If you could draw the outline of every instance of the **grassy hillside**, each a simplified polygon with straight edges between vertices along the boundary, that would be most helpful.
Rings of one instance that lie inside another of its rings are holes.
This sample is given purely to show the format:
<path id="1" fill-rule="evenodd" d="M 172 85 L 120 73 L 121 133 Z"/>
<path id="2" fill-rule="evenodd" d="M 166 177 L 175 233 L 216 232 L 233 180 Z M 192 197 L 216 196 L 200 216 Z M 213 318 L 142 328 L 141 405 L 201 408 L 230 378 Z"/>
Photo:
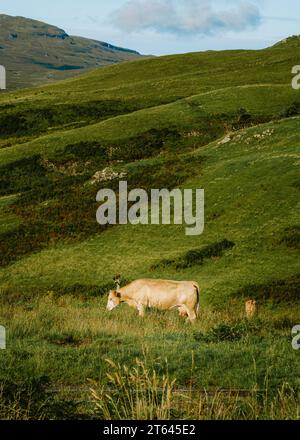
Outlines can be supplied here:
<path id="1" fill-rule="evenodd" d="M 7 87 L 9 91 L 19 88 L 29 87 L 33 85 L 50 83 L 57 80 L 75 76 L 89 69 L 140 58 L 139 54 L 135 51 L 114 46 L 108 43 L 75 36 L 70 36 L 63 30 L 43 22 L 22 17 L 16 17 L 0 14 L 0 64 L 5 66 L 7 70 Z"/>
<path id="2" fill-rule="evenodd" d="M 114 367 L 119 375 L 121 367 L 108 365 L 105 358 L 130 366 L 135 365 L 135 358 L 142 359 L 161 376 L 167 369 L 171 378 L 176 377 L 176 390 L 191 389 L 190 404 L 179 412 L 175 396 L 168 417 L 233 418 L 299 418 L 299 353 L 291 349 L 291 328 L 300 321 L 299 235 L 299 194 L 300 94 L 291 87 L 291 67 L 297 63 L 295 47 L 299 40 L 292 39 L 262 51 L 209 52 L 142 60 L 102 69 L 52 85 L 1 95 L 0 107 L 0 323 L 8 328 L 8 350 L 1 352 L 2 400 L 11 411 L 0 409 L 1 417 L 13 417 L 16 400 L 20 418 L 41 417 L 104 417 L 104 408 L 95 413 L 87 379 L 113 386 L 106 374 Z M 205 188 L 205 230 L 202 236 L 186 237 L 183 226 L 124 226 L 102 227 L 96 223 L 96 192 L 103 187 L 117 189 L 120 178 L 128 180 L 129 188 Z M 200 283 L 201 314 L 194 327 L 185 324 L 175 311 L 163 313 L 150 311 L 143 320 L 137 319 L 134 311 L 124 306 L 109 314 L 105 312 L 106 295 L 116 273 L 123 273 L 123 283 L 141 277 L 192 279 Z M 244 301 L 250 298 L 258 300 L 259 313 L 251 322 L 244 318 Z M 221 397 L 214 394 L 219 388 L 238 392 L 235 396 Z M 192 393 L 205 388 L 210 392 L 205 402 Z M 24 405 L 32 394 L 32 407 Z M 112 418 L 120 417 L 110 408 Z"/>

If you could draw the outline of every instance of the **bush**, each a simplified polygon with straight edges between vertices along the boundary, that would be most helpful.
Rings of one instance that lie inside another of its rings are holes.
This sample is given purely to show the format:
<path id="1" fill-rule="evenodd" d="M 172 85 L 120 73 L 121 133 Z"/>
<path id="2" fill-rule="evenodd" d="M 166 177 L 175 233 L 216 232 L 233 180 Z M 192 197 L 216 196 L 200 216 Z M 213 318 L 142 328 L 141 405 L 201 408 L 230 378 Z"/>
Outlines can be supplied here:
<path id="1" fill-rule="evenodd" d="M 294 101 L 296 102 L 294 102 L 281 112 L 280 112 L 279 116 L 282 118 L 286 118 L 299 115 L 300 113 L 300 102 Z"/>
<path id="2" fill-rule="evenodd" d="M 227 341 L 232 342 L 239 340 L 247 335 L 247 334 L 254 329 L 251 329 L 252 323 L 244 322 L 239 322 L 230 325 L 223 323 L 217 325 L 205 333 L 199 332 L 195 332 L 193 336 L 195 340 L 207 343 L 215 343 Z"/>
<path id="3" fill-rule="evenodd" d="M 0 106 L 0 136 L 20 136 L 36 134 L 43 132 L 52 127 L 57 127 L 78 122 L 82 124 L 87 125 L 111 117 L 132 112 L 138 108 L 132 104 L 125 103 L 120 100 L 106 100 L 102 101 L 91 101 L 74 105 L 70 104 L 56 104 L 49 107 L 30 108 L 28 103 L 22 107 L 22 105 L 18 107 L 10 106 Z M 82 123 L 83 118 L 85 119 Z"/>
<path id="4" fill-rule="evenodd" d="M 276 303 L 285 302 L 292 302 L 300 300 L 300 275 L 296 275 L 285 280 L 275 280 L 269 283 L 257 285 L 252 285 L 246 286 L 237 291 L 233 296 L 240 298 L 254 299 L 262 301 L 266 300 L 270 300 Z"/>
<path id="5" fill-rule="evenodd" d="M 41 163 L 41 158 L 38 154 L 31 157 L 26 158 L 4 165 L 0 166 L 0 195 L 5 195 L 28 191 L 33 188 L 39 188 L 49 184 L 49 180 L 46 174 L 46 170 Z"/>
<path id="6" fill-rule="evenodd" d="M 172 267 L 176 269 L 185 269 L 194 266 L 199 265 L 203 265 L 205 259 L 209 259 L 215 257 L 219 257 L 223 256 L 225 250 L 231 249 L 236 245 L 232 242 L 225 239 L 220 242 L 214 243 L 199 249 L 191 250 L 176 259 L 164 259 L 156 264 L 151 266 L 151 270 L 156 270 L 161 268 L 165 268 Z"/>
<path id="7" fill-rule="evenodd" d="M 286 228 L 284 231 L 284 233 L 280 241 L 281 244 L 285 244 L 287 247 L 295 249 L 300 249 L 300 226 L 297 225 Z"/>

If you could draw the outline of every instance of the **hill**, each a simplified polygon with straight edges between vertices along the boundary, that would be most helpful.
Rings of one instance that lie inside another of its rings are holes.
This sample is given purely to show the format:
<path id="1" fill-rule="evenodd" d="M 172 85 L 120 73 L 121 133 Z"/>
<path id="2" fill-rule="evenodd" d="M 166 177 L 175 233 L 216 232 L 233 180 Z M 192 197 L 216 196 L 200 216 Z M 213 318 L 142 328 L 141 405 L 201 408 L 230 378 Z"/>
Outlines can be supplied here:
<path id="1" fill-rule="evenodd" d="M 107 43 L 76 36 L 70 36 L 63 30 L 56 27 L 39 21 L 21 17 L 16 17 L 0 14 L 0 63 L 7 68 L 7 86 L 8 90 L 27 87 L 38 84 L 44 84 L 77 75 L 90 69 L 139 58 L 140 56 L 136 51 L 120 48 Z"/>
<path id="2" fill-rule="evenodd" d="M 155 368 L 159 377 L 164 373 L 176 378 L 178 389 L 209 390 L 205 403 L 193 395 L 185 418 L 297 418 L 299 413 L 299 353 L 291 348 L 291 328 L 299 322 L 299 199 L 300 93 L 291 87 L 291 68 L 299 62 L 294 40 L 259 51 L 235 51 L 196 53 L 141 60 L 103 68 L 58 83 L 0 95 L 0 322 L 8 328 L 10 349 L 2 361 L 1 377 L 4 392 L 19 383 L 23 384 L 25 397 L 34 389 L 37 403 L 26 415 L 73 418 L 90 416 L 88 378 L 108 386 L 113 364 L 105 365 L 106 357 L 130 367 L 137 357 Z M 202 236 L 185 237 L 185 225 L 125 225 L 102 227 L 95 222 L 97 190 L 104 187 L 118 190 L 119 179 L 127 179 L 129 188 L 205 188 L 205 230 Z M 200 318 L 192 329 L 182 322 L 176 312 L 149 312 L 143 320 L 136 319 L 135 311 L 123 306 L 109 314 L 105 310 L 106 296 L 116 272 L 123 274 L 123 283 L 141 277 L 196 280 L 200 286 Z M 251 297 L 259 303 L 259 315 L 251 321 L 244 319 L 244 302 Z M 176 400 L 168 417 L 183 417 Z M 8 390 L 3 399 L 12 410 L 17 407 Z M 38 411 L 47 400 L 46 415 Z M 18 403 L 21 412 L 27 410 L 23 400 Z M 225 397 L 212 393 L 225 388 Z M 120 417 L 113 408 L 111 418 Z"/>

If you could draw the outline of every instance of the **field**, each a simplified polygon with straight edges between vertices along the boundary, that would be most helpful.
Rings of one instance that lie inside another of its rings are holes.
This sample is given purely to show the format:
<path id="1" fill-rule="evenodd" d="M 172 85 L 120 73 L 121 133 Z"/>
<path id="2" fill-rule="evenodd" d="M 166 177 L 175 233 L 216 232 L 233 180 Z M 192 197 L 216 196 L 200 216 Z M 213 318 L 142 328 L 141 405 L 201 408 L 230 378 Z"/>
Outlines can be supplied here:
<path id="1" fill-rule="evenodd" d="M 300 322 L 299 225 L 299 197 L 300 93 L 291 87 L 291 68 L 298 63 L 299 39 L 295 38 L 263 51 L 234 51 L 199 53 L 141 60 L 105 68 L 48 86 L 0 95 L 0 323 L 7 328 L 7 349 L 0 352 L 1 368 L 0 418 L 130 418 L 299 419 L 299 351 L 292 349 L 291 329 Z M 185 225 L 129 225 L 102 227 L 96 223 L 96 193 L 102 187 L 117 189 L 120 178 L 126 179 L 130 188 L 205 188 L 205 230 L 202 236 L 185 236 Z M 144 319 L 137 318 L 135 311 L 123 306 L 109 314 L 105 310 L 107 295 L 116 273 L 122 273 L 123 283 L 142 277 L 194 280 L 200 284 L 200 315 L 195 325 L 189 325 L 175 312 L 148 311 Z M 258 315 L 251 320 L 245 319 L 244 302 L 251 298 L 258 302 Z"/>

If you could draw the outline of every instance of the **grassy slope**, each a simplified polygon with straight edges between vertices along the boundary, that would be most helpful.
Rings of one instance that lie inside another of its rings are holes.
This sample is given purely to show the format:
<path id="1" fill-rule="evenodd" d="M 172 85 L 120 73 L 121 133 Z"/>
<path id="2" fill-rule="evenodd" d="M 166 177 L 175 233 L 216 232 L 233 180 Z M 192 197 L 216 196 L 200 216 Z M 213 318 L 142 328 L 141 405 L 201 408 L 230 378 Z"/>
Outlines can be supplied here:
<path id="1" fill-rule="evenodd" d="M 1 165 L 34 154 L 41 154 L 45 157 L 51 157 L 51 153 L 62 149 L 67 145 L 81 141 L 92 140 L 107 140 L 112 141 L 133 136 L 154 128 L 160 129 L 170 127 L 175 127 L 181 130 L 190 131 L 194 129 L 199 131 L 199 136 L 205 136 L 210 128 L 207 120 L 215 116 L 227 115 L 228 119 L 243 107 L 256 117 L 263 117 L 270 120 L 298 99 L 298 94 L 287 85 L 271 86 L 267 85 L 249 86 L 231 87 L 190 97 L 172 103 L 141 110 L 128 114 L 108 119 L 99 123 L 67 131 L 62 130 L 50 135 L 44 135 L 31 141 L 0 150 L 0 157 Z M 221 133 L 226 131 L 226 124 L 224 123 Z M 220 137 L 220 132 L 216 131 L 215 137 Z M 268 99 L 271 94 L 272 100 Z"/>
<path id="2" fill-rule="evenodd" d="M 199 387 L 264 388 L 266 376 L 272 388 L 286 382 L 299 387 L 298 353 L 291 349 L 290 329 L 300 318 L 299 309 L 288 303 L 275 304 L 261 300 L 260 316 L 249 325 L 243 321 L 243 299 L 234 294 L 242 287 L 288 278 L 299 273 L 298 251 L 281 242 L 285 228 L 299 224 L 299 117 L 271 121 L 298 99 L 300 94 L 290 88 L 290 69 L 296 62 L 294 49 L 283 45 L 260 52 L 239 52 L 196 54 L 141 61 L 111 68 L 53 86 L 3 96 L 1 102 L 27 102 L 29 106 L 47 105 L 67 98 L 71 102 L 98 97 L 109 99 L 113 97 L 137 102 L 141 110 L 73 130 L 62 130 L 16 145 L 0 150 L 0 163 L 4 164 L 38 152 L 49 158 L 68 145 L 83 140 L 120 139 L 154 128 L 174 127 L 191 137 L 183 141 L 183 151 L 190 156 L 191 168 L 197 157 L 205 157 L 203 164 L 185 183 L 185 187 L 204 187 L 206 194 L 206 228 L 203 236 L 191 238 L 184 235 L 184 228 L 179 226 L 119 226 L 75 244 L 59 243 L 43 251 L 27 256 L 1 270 L 1 322 L 10 329 L 9 340 L 11 347 L 3 361 L 2 377 L 6 380 L 25 382 L 28 377 L 48 377 L 51 384 L 86 384 L 87 377 L 104 380 L 105 367 L 102 359 L 108 356 L 129 364 L 146 349 L 148 359 L 156 364 L 167 356 L 170 372 L 177 377 L 179 386 L 188 386 L 191 352 L 195 352 L 196 368 L 194 386 Z M 174 313 L 151 313 L 142 321 L 136 319 L 133 310 L 123 307 L 109 315 L 104 312 L 105 298 L 79 297 L 94 286 L 107 284 L 116 272 L 120 272 L 128 279 L 144 276 L 184 279 L 193 278 L 201 285 L 202 317 L 193 329 L 184 325 Z M 175 258 L 190 250 L 226 239 L 234 242 L 235 246 L 221 257 L 206 260 L 203 266 L 197 265 L 178 270 L 170 267 L 151 270 L 151 266 L 164 258 Z M 235 131 L 227 141 L 221 142 L 241 106 L 257 120 L 265 119 L 271 122 Z M 134 171 L 141 162 L 113 165 L 118 170 Z M 143 160 L 143 164 L 159 164 L 163 155 Z M 176 162 L 176 156 L 170 151 L 165 154 Z M 77 284 L 76 295 L 70 295 Z M 233 335 L 237 325 L 239 336 Z M 69 294 L 56 297 L 59 292 Z M 208 138 L 206 146 L 201 140 Z"/>
<path id="3" fill-rule="evenodd" d="M 170 101 L 203 92 L 225 87 L 247 84 L 288 84 L 291 79 L 291 66 L 297 64 L 298 59 L 293 46 L 284 44 L 279 46 L 257 51 L 233 51 L 194 53 L 161 57 L 159 60 L 151 58 L 108 67 L 101 70 L 97 70 L 63 82 L 24 91 L 25 90 L 3 96 L 5 101 L 16 98 L 20 101 L 26 99 L 32 99 L 36 102 L 40 101 L 56 100 L 60 97 L 71 101 L 108 98 L 119 98 L 125 100 L 137 100 L 140 104 L 148 101 L 157 102 Z"/>
<path id="4" fill-rule="evenodd" d="M 111 279 L 111 274 L 120 271 L 128 278 L 151 275 L 150 266 L 157 260 L 176 256 L 191 248 L 195 248 L 226 238 L 236 243 L 236 247 L 227 254 L 225 258 L 208 264 L 201 269 L 197 267 L 181 273 L 162 271 L 154 276 L 166 276 L 179 278 L 194 277 L 203 285 L 203 300 L 211 301 L 215 297 L 216 301 L 225 300 L 226 296 L 248 283 L 259 283 L 276 278 L 285 278 L 298 272 L 297 250 L 289 250 L 278 242 L 286 227 L 297 224 L 299 216 L 298 206 L 299 190 L 293 185 L 297 180 L 297 164 L 300 158 L 294 146 L 300 144 L 300 138 L 298 129 L 299 118 L 264 125 L 241 132 L 241 139 L 235 134 L 233 140 L 224 144 L 213 143 L 191 154 L 191 161 L 195 155 L 200 154 L 207 158 L 199 176 L 188 182 L 189 187 L 204 187 L 206 194 L 206 227 L 204 236 L 186 238 L 183 227 L 173 226 L 158 227 L 154 226 L 118 226 L 100 236 L 82 243 L 70 246 L 61 246 L 27 258 L 6 269 L 2 269 L 2 274 L 9 284 L 13 283 L 21 286 L 41 284 L 45 287 L 59 283 L 69 285 L 75 282 L 86 284 L 95 284 L 107 282 Z M 269 128 L 273 134 L 262 139 L 256 139 L 254 135 L 265 133 Z"/>

